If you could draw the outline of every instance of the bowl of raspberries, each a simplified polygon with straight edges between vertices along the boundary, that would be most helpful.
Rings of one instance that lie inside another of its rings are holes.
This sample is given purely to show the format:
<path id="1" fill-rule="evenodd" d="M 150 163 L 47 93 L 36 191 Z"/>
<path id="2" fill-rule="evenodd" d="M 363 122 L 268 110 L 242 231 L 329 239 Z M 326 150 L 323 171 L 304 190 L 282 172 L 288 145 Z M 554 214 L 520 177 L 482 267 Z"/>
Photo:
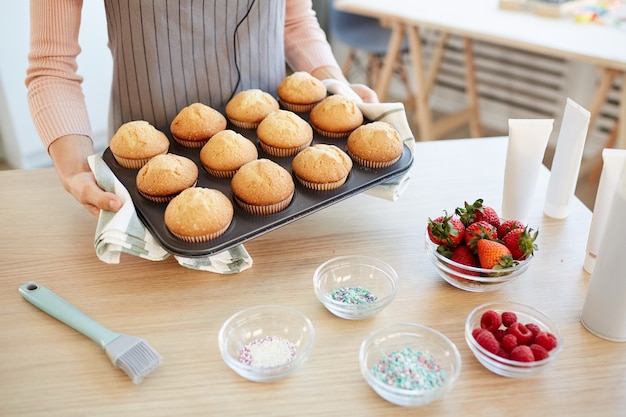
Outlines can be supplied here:
<path id="1" fill-rule="evenodd" d="M 507 284 L 527 270 L 534 255 L 538 248 L 536 242 L 538 231 L 516 219 L 502 219 L 492 207 L 484 204 L 481 198 L 470 204 L 466 202 L 452 212 L 445 211 L 440 215 L 428 219 L 425 236 L 426 253 L 443 279 L 455 287 L 472 292 L 483 292 L 496 290 Z"/>
<path id="2" fill-rule="evenodd" d="M 468 315 L 465 325 L 465 338 L 468 346 L 478 361 L 489 370 L 501 376 L 516 378 L 529 376 L 545 368 L 555 360 L 561 351 L 563 344 L 562 335 L 558 327 L 550 318 L 540 311 L 530 306 L 512 302 L 494 302 L 481 305 L 476 308 Z"/>

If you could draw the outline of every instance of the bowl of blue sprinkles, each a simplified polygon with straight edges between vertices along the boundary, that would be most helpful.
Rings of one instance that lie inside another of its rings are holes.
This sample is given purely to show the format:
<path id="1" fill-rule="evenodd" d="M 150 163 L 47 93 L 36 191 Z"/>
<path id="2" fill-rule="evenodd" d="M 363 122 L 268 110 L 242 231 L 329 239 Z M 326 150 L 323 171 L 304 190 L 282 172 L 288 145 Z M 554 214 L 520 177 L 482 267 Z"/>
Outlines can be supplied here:
<path id="1" fill-rule="evenodd" d="M 341 318 L 352 320 L 357 320 L 369 318 L 377 314 L 388 306 L 396 296 L 399 280 L 397 273 L 388 263 L 373 257 L 358 255 L 336 257 L 325 262 L 316 269 L 313 275 L 313 282 L 315 294 L 322 304 L 332 313 Z"/>
<path id="2" fill-rule="evenodd" d="M 298 369 L 309 357 L 313 348 L 315 337 L 314 327 L 309 319 L 298 310 L 291 307 L 276 305 L 259 305 L 238 312 L 225 321 L 218 334 L 218 343 L 221 355 L 226 364 L 239 375 L 251 381 L 258 382 L 271 382 L 287 377 Z"/>
<path id="3" fill-rule="evenodd" d="M 390 325 L 372 332 L 362 341 L 359 353 L 360 366 L 363 377 L 374 391 L 384 399 L 399 406 L 412 407 L 424 405 L 436 400 L 446 394 L 453 386 L 461 371 L 461 356 L 455 344 L 443 334 L 429 327 L 414 323 L 402 323 Z"/>

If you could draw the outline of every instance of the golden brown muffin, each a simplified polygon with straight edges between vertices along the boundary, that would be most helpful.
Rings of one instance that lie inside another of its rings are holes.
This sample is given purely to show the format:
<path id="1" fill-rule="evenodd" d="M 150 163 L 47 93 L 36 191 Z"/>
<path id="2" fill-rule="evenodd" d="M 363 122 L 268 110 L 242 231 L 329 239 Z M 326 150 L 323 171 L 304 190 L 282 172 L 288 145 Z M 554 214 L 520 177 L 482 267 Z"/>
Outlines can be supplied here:
<path id="1" fill-rule="evenodd" d="M 211 107 L 200 103 L 193 103 L 180 111 L 170 125 L 170 130 L 174 139 L 183 146 L 191 148 L 200 148 L 215 134 L 220 131 L 225 129 L 227 125 L 227 121 L 224 115 Z"/>
<path id="2" fill-rule="evenodd" d="M 185 157 L 178 155 L 169 153 L 155 156 L 146 163 L 138 172 L 136 178 L 136 186 L 139 193 L 149 200 L 157 202 L 168 202 L 176 195 L 185 189 L 196 185 L 198 177 L 198 169 L 195 163 L 191 160 Z"/>
<path id="3" fill-rule="evenodd" d="M 175 237 L 188 242 L 205 242 L 216 238 L 224 234 L 232 222 L 234 211 L 232 203 L 223 193 L 218 190 L 200 187 L 192 187 L 184 190 L 170 201 L 165 210 L 164 221 L 167 228 Z"/>
<path id="4" fill-rule="evenodd" d="M 303 119 L 295 113 L 287 110 L 276 110 L 265 117 L 259 125 L 256 131 L 261 148 L 267 153 L 274 156 L 282 157 L 293 156 L 303 149 L 309 146 L 313 138 L 313 131 L 310 125 Z"/>
<path id="5" fill-rule="evenodd" d="M 348 155 L 335 145 L 323 144 L 315 144 L 305 149 L 296 155 L 292 161 L 292 170 L 298 180 L 306 187 L 316 190 L 330 190 L 335 189 L 344 184 L 353 166 L 352 161 Z"/>
<path id="6" fill-rule="evenodd" d="M 392 165 L 400 159 L 403 151 L 403 142 L 398 132 L 389 123 L 378 121 L 363 125 L 358 128 L 348 137 L 347 146 L 348 152 L 353 159 L 360 165 L 371 168 L 384 168 Z"/>
<path id="7" fill-rule="evenodd" d="M 307 72 L 300 71 L 295 72 L 284 78 L 277 88 L 277 92 L 280 104 L 288 110 L 298 112 L 308 112 L 318 103 L 325 98 L 327 94 L 327 90 L 324 83 Z"/>
<path id="8" fill-rule="evenodd" d="M 237 93 L 227 104 L 225 108 L 226 115 L 235 126 L 247 129 L 255 129 L 264 118 L 271 112 L 279 109 L 279 103 L 272 95 L 259 89 L 249 89 Z"/>
<path id="9" fill-rule="evenodd" d="M 134 169 L 139 169 L 151 158 L 157 155 L 167 153 L 170 145 L 169 140 L 165 134 L 157 129 L 146 121 L 140 120 L 124 123 L 113 136 L 110 142 L 110 149 L 115 159 L 122 167 Z"/>
<path id="10" fill-rule="evenodd" d="M 260 215 L 273 214 L 285 209 L 293 198 L 295 187 L 292 177 L 289 172 L 276 163 L 268 159 L 258 159 L 242 166 L 231 180 L 231 188 L 236 201 L 246 212 Z"/>
<path id="11" fill-rule="evenodd" d="M 339 138 L 348 136 L 351 132 L 363 123 L 364 119 L 362 112 L 358 107 L 355 102 L 344 96 L 336 94 L 328 97 L 313 107 L 310 113 L 310 121 L 314 129 L 319 133 L 325 136 L 333 138 Z"/>
<path id="12" fill-rule="evenodd" d="M 231 178 L 240 167 L 246 163 L 258 158 L 258 152 L 254 143 L 240 134 L 230 129 L 227 129 L 215 134 L 202 148 L 200 152 L 200 161 L 209 174 L 219 178 Z"/>

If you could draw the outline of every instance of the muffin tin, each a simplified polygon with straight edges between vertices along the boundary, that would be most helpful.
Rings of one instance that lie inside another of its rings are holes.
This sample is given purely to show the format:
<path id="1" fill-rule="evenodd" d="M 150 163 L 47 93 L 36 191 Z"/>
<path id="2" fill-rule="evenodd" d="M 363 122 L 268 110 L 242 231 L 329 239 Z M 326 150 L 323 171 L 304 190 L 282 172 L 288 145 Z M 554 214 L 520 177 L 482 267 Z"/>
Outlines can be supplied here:
<path id="1" fill-rule="evenodd" d="M 390 167 L 382 169 L 370 169 L 361 167 L 355 163 L 345 184 L 337 189 L 329 191 L 318 191 L 307 189 L 294 178 L 295 192 L 292 202 L 284 211 L 271 215 L 252 215 L 243 211 L 234 200 L 230 187 L 230 179 L 222 179 L 214 177 L 207 173 L 199 159 L 200 148 L 193 149 L 184 147 L 174 141 L 168 127 L 159 127 L 171 139 L 169 152 L 188 157 L 199 166 L 198 186 L 217 189 L 231 199 L 234 207 L 234 217 L 231 225 L 223 235 L 211 241 L 200 243 L 183 242 L 168 231 L 164 223 L 164 213 L 167 203 L 156 203 L 148 200 L 138 193 L 135 183 L 138 170 L 123 168 L 115 160 L 109 148 L 104 151 L 103 158 L 116 176 L 127 189 L 135 205 L 137 213 L 147 227 L 166 250 L 174 254 L 189 257 L 209 256 L 236 246 L 364 191 L 389 180 L 402 175 L 410 169 L 413 159 L 412 151 L 405 145 L 401 159 Z M 239 132 L 256 144 L 260 158 L 266 158 L 275 161 L 292 174 L 291 165 L 292 157 L 277 157 L 269 155 L 260 148 L 254 129 L 243 129 L 236 127 L 229 122 L 227 128 Z M 313 144 L 318 143 L 334 144 L 346 151 L 346 139 L 326 138 L 314 132 Z M 298 113 L 308 122 L 308 114 Z"/>

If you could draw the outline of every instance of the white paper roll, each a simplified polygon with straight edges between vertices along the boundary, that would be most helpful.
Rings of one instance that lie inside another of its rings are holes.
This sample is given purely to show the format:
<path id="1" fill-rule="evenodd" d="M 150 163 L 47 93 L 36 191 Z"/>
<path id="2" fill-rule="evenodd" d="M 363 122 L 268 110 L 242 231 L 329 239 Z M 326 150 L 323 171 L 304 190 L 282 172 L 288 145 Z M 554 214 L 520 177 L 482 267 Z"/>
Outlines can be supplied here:
<path id="1" fill-rule="evenodd" d="M 626 234 L 626 162 L 622 168 L 621 173 L 609 213 L 609 222 L 605 228 L 595 266 L 589 284 L 581 315 L 581 322 L 592 334 L 604 339 L 622 342 L 626 341 L 626 266 L 623 261 L 623 245 Z"/>
<path id="2" fill-rule="evenodd" d="M 585 143 L 590 119 L 590 113 L 568 97 L 556 145 L 546 197 L 544 212 L 547 216 L 560 219 L 568 216 L 570 203 L 574 195 L 579 173 Z"/>
<path id="3" fill-rule="evenodd" d="M 503 197 L 501 214 L 504 219 L 515 219 L 525 223 L 529 214 L 532 200 L 535 190 L 545 151 L 553 126 L 554 119 L 509 119 L 509 138 L 505 166 Z"/>

